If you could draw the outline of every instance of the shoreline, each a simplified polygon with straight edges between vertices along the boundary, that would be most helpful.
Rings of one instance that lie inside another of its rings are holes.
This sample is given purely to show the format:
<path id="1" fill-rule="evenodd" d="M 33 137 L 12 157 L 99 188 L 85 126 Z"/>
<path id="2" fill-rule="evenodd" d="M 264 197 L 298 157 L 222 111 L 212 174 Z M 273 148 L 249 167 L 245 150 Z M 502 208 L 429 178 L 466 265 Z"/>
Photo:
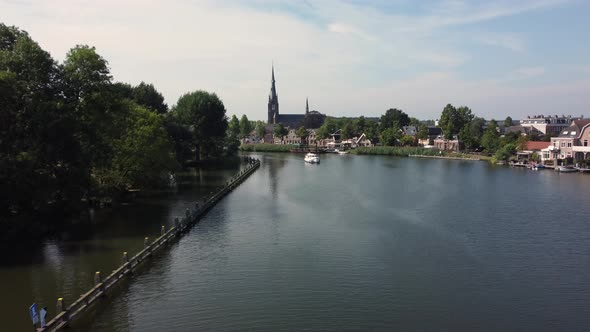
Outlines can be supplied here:
<path id="1" fill-rule="evenodd" d="M 439 156 L 421 155 L 408 155 L 408 157 L 423 158 L 441 159 L 458 160 L 478 161 L 482 161 L 482 159 L 477 157 L 470 158 L 466 157 L 462 157 L 444 156 Z"/>

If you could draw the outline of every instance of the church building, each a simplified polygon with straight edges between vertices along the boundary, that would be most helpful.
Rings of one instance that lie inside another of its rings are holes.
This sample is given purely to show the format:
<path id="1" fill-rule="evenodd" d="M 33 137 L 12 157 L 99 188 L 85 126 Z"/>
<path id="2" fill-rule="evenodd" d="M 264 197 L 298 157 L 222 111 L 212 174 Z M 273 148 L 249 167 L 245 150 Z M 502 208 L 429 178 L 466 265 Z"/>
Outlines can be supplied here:
<path id="1" fill-rule="evenodd" d="M 268 103 L 268 125 L 280 124 L 291 129 L 296 129 L 302 126 L 309 129 L 318 128 L 322 125 L 326 116 L 316 111 L 309 111 L 309 104 L 306 98 L 306 109 L 305 114 L 279 114 L 279 105 L 274 72 L 274 65 L 272 71 L 271 88 Z"/>

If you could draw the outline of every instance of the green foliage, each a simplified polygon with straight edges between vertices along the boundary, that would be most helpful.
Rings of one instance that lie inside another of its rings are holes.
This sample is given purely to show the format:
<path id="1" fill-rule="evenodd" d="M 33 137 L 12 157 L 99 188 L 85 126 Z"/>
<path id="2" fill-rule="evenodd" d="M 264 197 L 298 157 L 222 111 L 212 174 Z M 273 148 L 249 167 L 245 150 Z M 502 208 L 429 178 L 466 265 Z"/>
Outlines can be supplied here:
<path id="1" fill-rule="evenodd" d="M 239 137 L 240 133 L 240 122 L 235 114 L 233 114 L 228 124 L 228 135 L 235 137 Z"/>
<path id="2" fill-rule="evenodd" d="M 503 123 L 504 128 L 505 127 L 508 127 L 512 126 L 513 119 L 509 116 L 507 116 Z"/>
<path id="3" fill-rule="evenodd" d="M 416 144 L 416 140 L 414 137 L 406 135 L 405 135 L 400 138 L 400 144 L 403 146 L 413 146 Z"/>
<path id="4" fill-rule="evenodd" d="M 97 182 L 100 189 L 108 193 L 119 192 L 132 187 L 149 187 L 168 179 L 164 175 L 178 168 L 173 151 L 172 144 L 163 124 L 163 119 L 146 109 L 136 105 L 130 104 L 123 119 L 121 135 L 111 140 L 113 157 L 107 167 L 95 169 L 94 178 Z"/>
<path id="5" fill-rule="evenodd" d="M 353 123 L 350 119 L 347 119 L 347 120 L 342 128 L 341 135 L 342 139 L 349 139 L 354 137 L 356 132 L 355 127 Z"/>
<path id="6" fill-rule="evenodd" d="M 281 139 L 288 134 L 288 131 L 283 125 L 279 123 L 280 124 L 275 125 L 273 132 L 274 136 Z"/>
<path id="7" fill-rule="evenodd" d="M 481 146 L 485 148 L 486 152 L 493 153 L 498 149 L 500 145 L 499 134 L 497 130 L 497 124 L 495 120 L 491 120 L 482 137 L 481 142 Z"/>
<path id="8" fill-rule="evenodd" d="M 203 91 L 195 91 L 181 96 L 172 110 L 174 116 L 180 124 L 187 126 L 191 130 L 193 138 L 193 144 L 195 148 L 195 156 L 197 160 L 204 158 L 216 158 L 222 155 L 226 138 L 226 131 L 228 128 L 228 124 L 225 107 L 216 94 Z"/>
<path id="9" fill-rule="evenodd" d="M 398 139 L 399 135 L 400 137 L 399 129 L 393 128 L 388 128 L 381 132 L 380 139 L 381 144 L 387 146 L 393 146 L 397 145 Z"/>
<path id="10" fill-rule="evenodd" d="M 494 153 L 494 158 L 499 161 L 499 160 L 506 161 L 510 159 L 510 157 L 516 154 L 516 147 L 514 144 L 510 143 L 510 144 L 505 145 L 497 150 L 495 154 Z"/>
<path id="11" fill-rule="evenodd" d="M 416 138 L 420 139 L 424 139 L 428 138 L 428 127 L 424 124 L 420 124 L 418 128 L 418 132 Z"/>
<path id="12" fill-rule="evenodd" d="M 276 144 L 248 144 L 246 145 L 242 145 L 240 146 L 240 150 L 246 152 L 290 152 L 293 147 L 292 145 Z"/>
<path id="13" fill-rule="evenodd" d="M 266 124 L 262 121 L 257 121 L 256 124 L 255 129 L 257 137 L 260 139 L 264 138 L 264 137 L 266 133 Z"/>
<path id="14" fill-rule="evenodd" d="M 240 135 L 243 139 L 244 138 L 248 136 L 252 130 L 252 127 L 250 121 L 249 121 L 247 116 L 244 114 L 241 118 L 239 122 Z"/>
<path id="15" fill-rule="evenodd" d="M 323 125 L 320 127 L 316 133 L 317 137 L 321 139 L 325 139 L 329 138 L 331 134 L 337 131 L 338 129 L 336 121 L 332 118 L 328 117 L 325 121 Z"/>
<path id="16" fill-rule="evenodd" d="M 306 139 L 309 134 L 307 130 L 306 130 L 304 126 L 300 126 L 296 132 L 297 136 L 301 138 L 302 142 Z"/>
<path id="17" fill-rule="evenodd" d="M 401 128 L 410 124 L 410 118 L 406 113 L 401 110 L 397 109 L 388 109 L 385 114 L 381 116 L 379 127 L 380 131 L 382 132 L 389 128 L 393 128 L 396 130 L 402 129 Z"/>
<path id="18" fill-rule="evenodd" d="M 166 103 L 164 103 L 164 98 L 161 93 L 158 92 L 152 84 L 148 84 L 141 82 L 140 84 L 132 89 L 132 97 L 135 102 L 140 105 L 146 107 L 146 108 L 159 114 L 164 114 L 168 111 L 168 107 Z"/>
<path id="19" fill-rule="evenodd" d="M 459 135 L 462 129 L 470 123 L 474 118 L 472 112 L 469 108 L 464 106 L 457 108 L 450 104 L 447 104 L 443 110 L 441 117 L 439 121 L 439 124 L 442 129 L 444 134 L 447 139 L 453 139 L 454 135 Z M 465 134 L 471 131 L 469 129 L 465 129 L 463 134 Z"/>

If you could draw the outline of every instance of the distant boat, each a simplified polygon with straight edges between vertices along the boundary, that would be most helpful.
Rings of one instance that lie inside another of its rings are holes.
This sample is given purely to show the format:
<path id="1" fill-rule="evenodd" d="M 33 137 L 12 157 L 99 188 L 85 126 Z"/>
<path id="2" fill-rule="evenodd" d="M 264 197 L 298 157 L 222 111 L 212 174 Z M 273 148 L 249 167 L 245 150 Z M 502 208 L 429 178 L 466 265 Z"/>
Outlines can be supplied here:
<path id="1" fill-rule="evenodd" d="M 542 164 L 534 164 L 532 167 L 533 170 L 540 170 L 545 169 L 545 166 Z"/>
<path id="2" fill-rule="evenodd" d="M 337 149 L 335 149 L 335 152 L 341 155 L 345 154 L 349 154 L 348 153 L 347 151 L 341 151 Z"/>
<path id="3" fill-rule="evenodd" d="M 320 162 L 320 158 L 318 154 L 312 153 L 307 153 L 304 159 L 305 162 L 310 163 L 315 163 L 319 164 Z"/>
<path id="4" fill-rule="evenodd" d="M 556 170 L 559 172 L 569 173 L 572 172 L 577 172 L 578 170 L 571 166 L 557 166 Z"/>

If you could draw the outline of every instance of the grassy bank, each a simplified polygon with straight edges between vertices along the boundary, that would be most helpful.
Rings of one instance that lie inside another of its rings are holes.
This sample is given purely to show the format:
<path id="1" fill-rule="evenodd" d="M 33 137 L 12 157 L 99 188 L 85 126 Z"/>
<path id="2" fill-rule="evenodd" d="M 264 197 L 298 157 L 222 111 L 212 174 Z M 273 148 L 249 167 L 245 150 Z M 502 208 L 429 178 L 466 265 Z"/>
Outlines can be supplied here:
<path id="1" fill-rule="evenodd" d="M 239 147 L 240 151 L 249 152 L 289 152 L 294 148 L 292 145 L 272 144 L 243 144 Z"/>
<path id="2" fill-rule="evenodd" d="M 464 153 L 441 152 L 437 150 L 418 147 L 402 147 L 380 146 L 378 147 L 360 147 L 350 151 L 350 153 L 360 155 L 382 155 L 406 157 L 412 155 L 438 157 L 443 157 L 465 159 L 486 159 L 479 155 L 463 154 Z"/>

